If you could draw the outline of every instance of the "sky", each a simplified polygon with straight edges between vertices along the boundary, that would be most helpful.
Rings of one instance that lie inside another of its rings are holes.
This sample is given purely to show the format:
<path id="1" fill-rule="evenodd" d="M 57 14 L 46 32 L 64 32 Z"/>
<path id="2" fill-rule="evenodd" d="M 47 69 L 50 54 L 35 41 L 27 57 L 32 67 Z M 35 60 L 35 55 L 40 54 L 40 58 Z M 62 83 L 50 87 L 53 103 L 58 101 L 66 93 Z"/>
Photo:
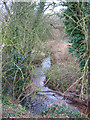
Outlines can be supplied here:
<path id="1" fill-rule="evenodd" d="M 55 2 L 58 6 L 53 9 L 53 7 L 51 6 L 45 11 L 45 14 L 49 13 L 49 14 L 52 14 L 56 12 L 60 12 L 62 8 L 62 9 L 65 8 L 65 7 L 59 5 L 60 1 L 62 1 L 62 0 L 33 0 L 34 3 L 36 1 L 38 4 L 40 1 L 46 1 L 48 5 L 48 3 L 52 3 Z M 10 3 L 10 1 L 27 1 L 27 0 L 7 0 L 7 5 L 8 5 L 8 3 Z M 28 1 L 32 1 L 32 0 L 28 0 Z M 3 1 L 3 0 L 0 1 Z M 9 1 L 9 2 L 8 2 Z"/>
<path id="2" fill-rule="evenodd" d="M 63 10 L 61 9 L 66 9 L 66 7 L 65 7 L 58 5 L 60 6 L 58 6 L 53 9 L 52 8 L 54 7 L 50 6 L 45 12 L 45 14 L 49 13 L 50 14 L 59 12 L 59 13 Z"/>
<path id="3" fill-rule="evenodd" d="M 65 0 L 0 0 L 0 2 L 3 1 L 7 2 L 8 1 L 23 2 L 32 2 L 30 1 L 37 2 L 41 2 L 39 1 L 43 2 L 47 1 L 48 2 L 54 2 L 63 1 L 67 1 Z M 86 2 L 90 2 L 90 0 L 66 0 L 69 2 L 79 2 L 77 1 Z"/>
<path id="4" fill-rule="evenodd" d="M 56 4 L 55 9 L 54 7 L 54 10 L 52 6 L 49 7 L 45 13 L 45 14 L 49 13 L 53 13 L 58 12 L 60 13 L 62 9 L 65 9 L 66 7 L 61 6 L 60 3 L 62 0 L 50 0 L 46 0 L 46 2 L 51 3 L 55 2 Z M 62 1 L 66 1 L 64 0 Z"/>

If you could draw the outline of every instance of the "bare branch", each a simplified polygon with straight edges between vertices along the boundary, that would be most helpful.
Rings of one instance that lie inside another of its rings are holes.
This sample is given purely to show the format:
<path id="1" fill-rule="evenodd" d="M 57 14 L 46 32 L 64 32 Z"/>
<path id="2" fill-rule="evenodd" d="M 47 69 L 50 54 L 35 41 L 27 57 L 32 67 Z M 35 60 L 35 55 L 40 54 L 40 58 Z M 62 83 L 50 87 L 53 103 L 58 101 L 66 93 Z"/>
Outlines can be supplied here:
<path id="1" fill-rule="evenodd" d="M 3 2 L 4 5 L 6 10 L 7 10 L 8 15 L 11 16 L 10 10 L 9 9 L 6 3 L 7 2 Z"/>

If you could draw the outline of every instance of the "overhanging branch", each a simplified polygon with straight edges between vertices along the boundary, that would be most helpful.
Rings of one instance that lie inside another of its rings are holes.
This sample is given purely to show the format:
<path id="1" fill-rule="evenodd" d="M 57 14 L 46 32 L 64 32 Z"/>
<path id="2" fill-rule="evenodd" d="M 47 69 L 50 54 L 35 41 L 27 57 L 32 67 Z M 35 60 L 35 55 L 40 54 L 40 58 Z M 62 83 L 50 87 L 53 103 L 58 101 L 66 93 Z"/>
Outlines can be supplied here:
<path id="1" fill-rule="evenodd" d="M 10 17 L 11 15 L 10 10 L 9 9 L 6 3 L 7 2 L 3 2 L 4 5 L 7 12 Z"/>

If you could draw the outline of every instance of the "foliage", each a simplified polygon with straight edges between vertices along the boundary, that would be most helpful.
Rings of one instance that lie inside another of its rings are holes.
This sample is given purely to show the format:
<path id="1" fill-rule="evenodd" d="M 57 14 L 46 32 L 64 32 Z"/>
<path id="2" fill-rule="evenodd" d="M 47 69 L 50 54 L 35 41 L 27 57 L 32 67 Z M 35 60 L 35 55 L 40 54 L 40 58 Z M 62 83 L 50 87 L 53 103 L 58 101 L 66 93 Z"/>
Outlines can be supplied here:
<path id="1" fill-rule="evenodd" d="M 11 4 L 11 12 L 13 13 L 10 18 L 6 23 L 4 23 L 2 30 L 3 39 L 3 43 L 6 43 L 4 44 L 9 45 L 9 52 L 12 48 L 15 50 L 17 49 L 23 53 L 26 53 L 31 52 L 34 47 L 38 42 L 43 41 L 43 40 L 46 35 L 46 34 L 43 33 L 48 33 L 47 32 L 47 31 L 49 27 L 47 27 L 47 24 L 42 15 L 44 7 L 44 4 L 42 3 L 41 2 L 39 6 L 38 4 L 38 8 L 35 3 L 31 4 L 29 1 L 29 3 L 25 2 L 24 4 L 23 2 L 17 3 L 18 2 Z M 42 33 L 43 35 L 43 37 L 42 38 Z M 47 35 L 48 37 L 48 34 Z"/>
<path id="2" fill-rule="evenodd" d="M 3 75 L 2 86 L 3 88 L 2 93 L 7 93 L 7 92 L 11 94 L 15 97 L 19 95 L 22 91 L 22 90 L 25 86 L 27 82 L 29 82 L 27 78 L 27 67 L 25 63 L 26 59 L 25 61 L 25 56 L 21 54 L 18 54 L 13 52 L 11 55 L 11 58 L 7 59 L 7 63 L 3 65 Z M 6 63 L 6 60 L 5 61 Z"/>
<path id="3" fill-rule="evenodd" d="M 78 65 L 75 65 L 75 67 L 73 63 L 73 65 L 69 63 L 70 64 L 66 66 L 66 69 L 64 66 L 55 64 L 51 66 L 53 67 L 46 73 L 46 76 L 49 80 L 46 85 L 50 88 L 54 90 L 65 92 L 76 79 L 77 77 L 78 79 L 81 75 L 81 73 Z M 77 72 L 78 71 L 80 72 Z"/>
<path id="4" fill-rule="evenodd" d="M 88 52 L 88 46 L 87 42 L 88 38 L 88 22 L 89 18 L 88 17 L 89 13 L 88 4 L 90 3 L 86 2 L 65 2 L 67 3 L 63 4 L 67 6 L 67 8 L 64 12 L 63 15 L 64 19 L 64 23 L 66 31 L 67 32 L 69 37 L 71 37 L 68 42 L 72 44 L 70 45 L 69 46 L 69 53 L 71 53 L 75 55 L 78 59 L 78 61 L 80 65 L 81 69 L 83 69 L 86 61 L 88 57 L 87 50 Z"/>
<path id="5" fill-rule="evenodd" d="M 32 55 L 33 54 L 32 52 L 37 46 L 37 44 L 41 45 L 42 41 L 46 40 L 46 35 L 48 29 L 49 32 L 50 27 L 48 26 L 47 17 L 48 16 L 43 16 L 44 9 L 45 3 L 40 2 L 38 5 L 34 2 L 35 3 L 28 2 L 30 3 L 24 2 L 18 2 L 20 3 L 15 2 L 10 4 L 10 9 L 8 9 L 10 14 L 9 16 L 8 14 L 8 10 L 7 13 L 3 13 L 3 16 L 5 16 L 5 18 L 3 22 L 2 23 L 2 42 L 3 46 L 2 51 L 3 61 L 2 65 L 3 75 L 2 86 L 3 84 L 3 93 L 7 93 L 7 92 L 13 95 L 13 97 L 18 97 L 21 93 L 27 86 L 28 82 L 29 84 L 31 83 L 31 79 L 30 70 L 32 70 L 34 66 L 33 64 Z M 50 34 L 47 34 L 48 37 L 47 38 L 50 37 Z M 35 54 L 33 59 L 36 58 Z M 6 3 L 5 5 L 7 5 Z"/>
<path id="6" fill-rule="evenodd" d="M 87 115 L 83 114 L 80 113 L 80 112 L 70 108 L 67 106 L 63 104 L 62 105 L 62 106 L 55 104 L 53 105 L 47 109 L 43 111 L 42 110 L 42 115 L 43 117 L 52 118 L 50 117 L 55 118 L 87 118 Z"/>
<path id="7" fill-rule="evenodd" d="M 51 35 L 49 31 L 51 29 L 49 25 L 48 27 L 48 22 L 46 22 L 47 18 L 47 16 L 43 16 L 42 14 L 44 11 L 44 9 L 45 3 L 39 3 L 37 6 L 36 3 L 27 3 L 19 2 L 21 3 L 14 2 L 16 3 L 12 3 L 10 7 L 10 11 L 9 15 L 11 16 L 8 16 L 8 14 L 4 13 L 5 17 L 5 21 L 3 21 L 2 26 L 2 40 L 3 46 L 2 50 L 3 60 L 2 67 L 3 77 L 2 84 L 3 90 L 2 92 L 6 94 L 8 93 L 12 95 L 17 98 L 28 85 L 29 84 L 31 84 L 31 78 L 30 71 L 31 71 L 33 67 L 32 58 L 31 54 L 32 56 L 33 49 L 34 51 L 36 46 L 37 48 L 37 44 L 41 44 L 42 41 L 44 41 L 50 37 L 51 37 Z M 86 52 L 86 48 L 87 46 L 86 42 L 84 42 L 84 39 L 86 38 L 86 34 L 79 30 L 77 30 L 82 28 L 79 26 L 74 29 L 77 31 L 77 32 L 82 34 L 82 37 L 76 35 L 76 38 L 72 38 L 71 42 L 71 44 L 73 40 L 75 44 L 76 45 L 72 44 L 75 52 L 79 59 L 79 61 L 82 61 L 80 55 L 84 52 Z M 55 70 L 50 72 L 50 74 L 52 74 L 52 76 L 48 74 L 47 76 L 49 77 L 50 76 L 52 81 L 54 78 L 54 87 L 57 87 L 58 90 L 58 84 L 62 85 L 61 84 L 62 80 L 63 81 L 59 75 L 59 72 L 57 72 Z M 78 46 L 77 42 L 78 44 L 79 39 L 83 41 L 84 43 L 84 45 L 83 44 L 82 49 L 79 49 L 82 46 Z M 3 100 L 3 104 L 4 103 L 10 104 L 12 102 L 5 100 L 6 98 Z M 12 112 L 8 113 L 9 116 L 13 117 L 15 116 Z M 69 22 L 70 23 L 74 24 L 70 21 L 67 23 L 66 21 L 65 24 L 68 29 Z M 74 36 L 74 32 L 72 32 L 71 37 Z M 8 106 L 11 108 L 13 108 L 12 104 Z M 79 53 L 76 51 L 78 47 L 79 51 L 78 49 Z M 24 109 L 21 107 L 20 105 L 20 109 Z M 77 22 L 82 21 L 82 19 Z M 66 19 L 68 20 L 67 16 Z M 58 112 L 57 109 L 56 112 Z M 51 110 L 50 114 L 52 112 Z M 87 23 L 86 21 L 85 24 Z M 78 40 L 76 39 L 79 38 Z M 65 85 L 67 84 L 66 82 Z"/>
<path id="8" fill-rule="evenodd" d="M 81 88 L 80 99 L 82 99 L 83 100 L 88 98 L 88 93 L 87 95 L 88 87 L 88 68 L 89 54 L 89 50 L 88 46 L 90 45 L 88 45 L 89 41 L 88 43 L 89 38 L 88 34 L 89 28 L 89 2 L 65 2 L 63 5 L 67 6 L 67 8 L 64 12 L 63 15 L 64 23 L 66 31 L 67 32 L 69 37 L 70 37 L 70 40 L 68 42 L 72 44 L 70 45 L 69 46 L 69 53 L 71 53 L 76 56 L 79 64 L 81 68 L 81 70 L 83 74 L 80 78 L 75 81 L 82 83 L 81 84 Z"/>
<path id="9" fill-rule="evenodd" d="M 18 117 L 22 118 L 27 117 L 29 114 L 31 117 L 31 114 L 23 107 L 21 105 L 16 103 L 15 98 L 14 100 L 10 99 L 13 98 L 9 96 L 11 95 L 6 94 L 8 95 L 3 96 L 2 101 L 3 106 L 1 107 L 3 107 L 2 110 L 2 117 L 11 118 L 15 117 L 15 118 L 17 117 L 20 118 Z M 14 102 L 13 103 L 13 101 L 14 101 Z"/>

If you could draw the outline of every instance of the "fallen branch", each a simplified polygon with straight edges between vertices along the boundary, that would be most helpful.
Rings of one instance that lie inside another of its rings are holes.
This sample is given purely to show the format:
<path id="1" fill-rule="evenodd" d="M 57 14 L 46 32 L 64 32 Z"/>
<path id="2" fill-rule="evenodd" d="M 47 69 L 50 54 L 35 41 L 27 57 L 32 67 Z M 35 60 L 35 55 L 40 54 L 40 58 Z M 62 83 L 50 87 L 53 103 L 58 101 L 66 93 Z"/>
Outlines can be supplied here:
<path id="1" fill-rule="evenodd" d="M 52 92 L 62 96 L 64 96 L 62 92 L 58 91 L 51 90 L 47 91 L 37 91 L 40 92 Z"/>
<path id="2" fill-rule="evenodd" d="M 25 93 L 27 94 L 22 98 L 23 99 L 19 101 L 20 97 L 22 96 L 26 89 L 27 91 L 31 85 L 30 85 L 25 89 L 23 91 L 19 96 L 17 100 L 17 102 L 18 100 L 20 104 L 26 97 L 27 97 L 33 94 L 33 93 L 37 93 L 42 87 L 37 88 L 36 91 L 34 88 L 29 94 Z M 49 78 L 45 83 L 44 85 L 46 85 L 49 80 Z"/>
<path id="3" fill-rule="evenodd" d="M 84 76 L 80 77 L 77 81 L 76 79 L 76 82 L 73 83 L 64 93 L 64 94 L 68 91 L 74 86 L 75 87 L 80 81 L 83 77 Z"/>
<path id="4" fill-rule="evenodd" d="M 48 92 L 52 92 L 57 94 L 61 96 L 63 96 L 64 99 L 68 99 L 69 100 L 73 102 L 71 103 L 76 103 L 87 106 L 87 101 L 89 100 L 81 101 L 83 100 L 79 100 L 79 95 L 78 95 L 74 93 L 72 93 L 68 95 L 63 93 L 59 91 L 50 90 L 48 91 L 37 91 L 40 92 L 45 92 L 43 93 Z"/>

